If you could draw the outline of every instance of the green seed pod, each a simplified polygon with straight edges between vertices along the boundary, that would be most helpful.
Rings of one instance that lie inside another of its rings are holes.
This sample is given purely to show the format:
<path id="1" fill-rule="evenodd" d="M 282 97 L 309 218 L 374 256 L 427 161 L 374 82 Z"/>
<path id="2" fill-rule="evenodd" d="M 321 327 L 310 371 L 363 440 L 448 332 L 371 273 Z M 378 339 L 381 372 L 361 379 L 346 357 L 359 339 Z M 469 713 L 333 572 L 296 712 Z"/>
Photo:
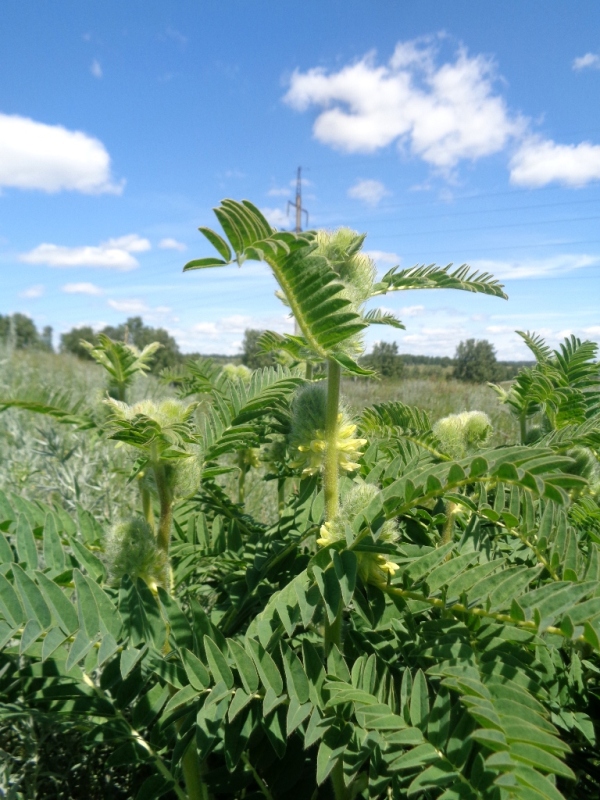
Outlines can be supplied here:
<path id="1" fill-rule="evenodd" d="M 168 559 L 165 553 L 157 547 L 156 539 L 149 525 L 140 516 L 128 521 L 118 523 L 110 529 L 106 539 L 106 556 L 111 582 L 118 584 L 126 573 L 134 580 L 141 577 L 154 591 L 160 585 L 168 590 L 169 578 L 169 570 Z"/>
<path id="2" fill-rule="evenodd" d="M 440 442 L 441 448 L 445 453 L 453 458 L 462 458 L 475 451 L 486 443 L 493 429 L 489 418 L 485 413 L 478 411 L 472 411 L 459 414 L 453 414 L 439 420 L 433 427 L 433 432 Z"/>

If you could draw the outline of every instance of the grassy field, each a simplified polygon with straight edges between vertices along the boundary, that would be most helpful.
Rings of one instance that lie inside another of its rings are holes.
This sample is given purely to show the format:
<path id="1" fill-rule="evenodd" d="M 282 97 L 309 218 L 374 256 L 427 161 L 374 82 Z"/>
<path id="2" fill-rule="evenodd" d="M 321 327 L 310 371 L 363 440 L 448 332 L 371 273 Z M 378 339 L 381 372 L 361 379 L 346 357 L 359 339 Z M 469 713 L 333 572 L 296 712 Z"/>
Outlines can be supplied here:
<path id="1" fill-rule="evenodd" d="M 71 511 L 79 504 L 102 519 L 113 520 L 116 509 L 132 508 L 137 504 L 136 490 L 126 479 L 130 466 L 130 458 L 124 449 L 89 432 L 82 434 L 47 417 L 22 411 L 10 410 L 0 413 L 0 490 L 47 502 L 57 501 Z M 397 400 L 426 409 L 433 421 L 452 413 L 476 409 L 488 413 L 493 423 L 495 444 L 516 442 L 517 432 L 512 416 L 498 402 L 493 391 L 488 386 L 464 384 L 448 378 L 442 370 L 435 374 L 428 368 L 426 375 L 411 369 L 406 378 L 396 381 L 346 380 L 343 386 L 343 395 L 348 406 L 356 412 L 368 404 Z M 101 368 L 92 363 L 64 355 L 22 351 L 12 354 L 0 351 L 0 397 L 21 396 L 41 387 L 71 392 L 74 397 L 83 397 L 99 414 L 103 413 L 104 377 Z M 267 484 L 267 491 L 274 496 L 265 497 L 265 485 L 258 471 L 251 470 L 247 475 L 246 506 L 249 513 L 266 522 L 277 505 L 275 484 Z M 133 389 L 133 398 L 165 396 L 170 390 L 153 377 L 138 379 Z M 226 476 L 222 481 L 235 497 L 236 476 Z"/>

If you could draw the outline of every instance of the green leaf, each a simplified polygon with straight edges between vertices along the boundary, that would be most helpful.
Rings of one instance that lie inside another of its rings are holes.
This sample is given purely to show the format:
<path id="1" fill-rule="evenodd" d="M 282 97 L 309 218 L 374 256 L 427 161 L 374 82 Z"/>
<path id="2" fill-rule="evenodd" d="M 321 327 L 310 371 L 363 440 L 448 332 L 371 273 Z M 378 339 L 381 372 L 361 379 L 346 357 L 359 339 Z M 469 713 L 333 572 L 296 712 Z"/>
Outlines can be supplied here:
<path id="1" fill-rule="evenodd" d="M 80 629 L 77 634 L 70 648 L 65 664 L 65 669 L 67 672 L 87 655 L 93 645 L 93 641 L 88 637 L 84 630 Z"/>
<path id="2" fill-rule="evenodd" d="M 48 631 L 46 636 L 44 637 L 42 645 L 42 662 L 46 661 L 57 649 L 62 644 L 66 641 L 67 637 L 64 632 L 57 628 L 53 628 Z"/>
<path id="3" fill-rule="evenodd" d="M 74 538 L 71 538 L 71 545 L 80 564 L 84 566 L 91 576 L 96 580 L 104 580 L 106 577 L 106 570 L 104 564 L 86 547 Z"/>
<path id="4" fill-rule="evenodd" d="M 280 645 L 281 648 L 288 692 L 290 698 L 296 698 L 300 706 L 307 703 L 309 699 L 309 682 L 301 662 L 289 646 L 282 641 Z"/>
<path id="5" fill-rule="evenodd" d="M 225 240 L 218 234 L 209 228 L 202 226 L 198 230 L 204 235 L 215 248 L 226 262 L 230 262 L 232 259 L 232 255 L 231 250 Z"/>
<path id="6" fill-rule="evenodd" d="M 277 666 L 269 654 L 259 642 L 251 638 L 246 638 L 246 645 L 254 662 L 263 686 L 267 689 L 271 688 L 277 697 L 283 693 L 283 680 Z"/>
<path id="7" fill-rule="evenodd" d="M 28 619 L 35 619 L 44 630 L 50 627 L 52 620 L 51 613 L 38 587 L 24 571 L 16 563 L 12 567 L 16 585 Z"/>
<path id="8" fill-rule="evenodd" d="M 256 693 L 259 687 L 259 679 L 256 669 L 252 660 L 243 647 L 233 640 L 229 638 L 228 642 L 229 650 L 234 660 L 245 690 L 250 695 Z"/>
<path id="9" fill-rule="evenodd" d="M 17 521 L 15 537 L 16 541 L 16 548 L 20 562 L 25 564 L 30 569 L 36 569 L 38 565 L 38 558 L 36 542 L 29 522 L 23 513 L 21 514 Z"/>
<path id="10" fill-rule="evenodd" d="M 82 573 L 77 568 L 73 573 L 77 596 L 79 624 L 86 632 L 91 639 L 95 638 L 100 631 L 100 619 L 97 605 L 93 595 Z"/>
<path id="11" fill-rule="evenodd" d="M 26 621 L 26 614 L 13 587 L 5 577 L 0 574 L 0 611 L 6 620 L 15 628 L 17 628 Z"/>
<path id="12" fill-rule="evenodd" d="M 569 767 L 553 755 L 533 745 L 517 742 L 510 745 L 510 754 L 513 759 L 549 773 L 553 773 L 575 781 L 575 775 Z"/>
<path id="13" fill-rule="evenodd" d="M 316 776 L 317 784 L 320 785 L 325 781 L 338 761 L 342 756 L 348 745 L 352 736 L 352 728 L 349 724 L 342 727 L 335 726 L 329 729 L 326 733 L 319 747 L 317 755 L 317 774 Z"/>
<path id="14" fill-rule="evenodd" d="M 51 607 L 61 628 L 65 634 L 70 635 L 74 633 L 79 627 L 79 622 L 77 613 L 73 605 L 67 596 L 64 590 L 48 578 L 45 574 L 38 571 L 36 574 L 36 578 L 44 596 Z"/>
<path id="15" fill-rule="evenodd" d="M 206 634 L 203 639 L 209 668 L 216 682 L 221 681 L 225 684 L 228 689 L 232 688 L 234 684 L 234 679 L 233 674 L 227 662 L 225 657 L 213 639 Z"/>
<path id="16" fill-rule="evenodd" d="M 319 567 L 315 565 L 313 568 L 313 573 L 323 601 L 329 623 L 333 624 L 337 616 L 342 598 L 340 584 L 333 568 L 323 570 Z"/>
<path id="17" fill-rule="evenodd" d="M 353 596 L 355 587 L 358 567 L 358 561 L 356 555 L 351 551 L 345 550 L 340 553 L 332 549 L 330 552 L 334 568 L 345 606 L 349 606 Z"/>
<path id="18" fill-rule="evenodd" d="M 120 670 L 122 679 L 125 680 L 138 663 L 148 651 L 148 647 L 145 646 L 140 649 L 132 647 L 128 647 L 122 650 L 120 656 Z"/>
<path id="19" fill-rule="evenodd" d="M 46 566 L 59 572 L 64 571 L 66 563 L 65 555 L 58 532 L 54 514 L 48 513 L 45 521 L 43 535 L 43 553 Z"/>
<path id="20" fill-rule="evenodd" d="M 198 691 L 202 691 L 210 686 L 211 681 L 209 673 L 203 663 L 199 660 L 195 654 L 183 646 L 180 651 L 186 674 L 191 685 Z"/>
<path id="21" fill-rule="evenodd" d="M 436 749 L 430 743 L 425 743 L 416 747 L 405 753 L 393 761 L 389 766 L 390 772 L 398 771 L 411 770 L 417 768 L 421 768 L 430 763 L 439 759 Z"/>
<path id="22" fill-rule="evenodd" d="M 423 672 L 419 669 L 415 675 L 410 700 L 410 717 L 412 725 L 422 730 L 426 729 L 429 712 L 429 699 L 427 683 Z"/>

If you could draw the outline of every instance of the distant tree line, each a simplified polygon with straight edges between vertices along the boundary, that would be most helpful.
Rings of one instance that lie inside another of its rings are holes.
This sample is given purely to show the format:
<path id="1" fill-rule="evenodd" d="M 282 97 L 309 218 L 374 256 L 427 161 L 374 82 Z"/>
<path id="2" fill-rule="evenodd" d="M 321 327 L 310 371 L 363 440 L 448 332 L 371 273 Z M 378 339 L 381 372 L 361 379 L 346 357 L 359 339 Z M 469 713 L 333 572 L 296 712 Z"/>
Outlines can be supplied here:
<path id="1" fill-rule="evenodd" d="M 444 370 L 446 375 L 462 381 L 476 383 L 505 381 L 514 378 L 522 367 L 532 365 L 527 361 L 498 361 L 494 346 L 487 340 L 467 339 L 458 345 L 454 358 L 448 357 L 400 354 L 396 342 L 378 342 L 363 360 L 364 365 L 376 371 L 382 378 L 397 379 L 401 377 L 405 368 L 415 366 L 438 367 Z M 100 331 L 95 331 L 89 326 L 74 328 L 60 337 L 60 352 L 71 354 L 86 360 L 92 359 L 88 352 L 81 344 L 82 339 L 95 344 L 100 332 L 115 340 L 127 341 L 141 349 L 151 342 L 158 341 L 163 345 L 156 354 L 152 370 L 156 375 L 166 368 L 171 368 L 189 358 L 196 358 L 200 354 L 182 354 L 176 341 L 165 329 L 145 325 L 141 317 L 135 316 L 116 326 L 106 326 Z M 33 349 L 52 351 L 52 326 L 45 326 L 40 332 L 29 317 L 20 313 L 9 315 L 0 315 L 0 343 L 18 350 Z M 263 330 L 247 329 L 244 334 L 241 354 L 236 359 L 217 354 L 212 357 L 219 361 L 240 361 L 251 369 L 262 368 L 276 363 L 272 353 L 266 353 L 259 348 L 259 340 Z"/>
<path id="2" fill-rule="evenodd" d="M 53 351 L 52 338 L 52 326 L 45 326 L 40 333 L 31 318 L 21 312 L 10 315 L 0 315 L 0 344 L 20 350 L 33 349 Z"/>

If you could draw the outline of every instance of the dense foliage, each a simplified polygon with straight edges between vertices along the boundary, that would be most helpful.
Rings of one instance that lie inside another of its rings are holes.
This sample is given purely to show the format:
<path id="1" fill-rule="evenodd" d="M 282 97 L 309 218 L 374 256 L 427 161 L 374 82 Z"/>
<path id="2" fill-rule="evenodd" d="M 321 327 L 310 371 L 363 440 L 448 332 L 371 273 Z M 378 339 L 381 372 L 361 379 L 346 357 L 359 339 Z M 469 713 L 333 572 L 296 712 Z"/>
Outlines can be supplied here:
<path id="1" fill-rule="evenodd" d="M 432 423 L 425 411 L 396 402 L 375 404 L 353 419 L 340 396 L 341 374 L 364 375 L 362 333 L 369 324 L 402 325 L 387 313 L 364 309 L 367 301 L 387 292 L 414 288 L 448 288 L 505 296 L 492 276 L 432 266 L 390 271 L 378 282 L 372 262 L 362 251 L 363 237 L 348 231 L 295 234 L 274 231 L 254 205 L 227 200 L 215 211 L 226 236 L 201 228 L 219 255 L 190 262 L 185 269 L 211 268 L 255 258 L 268 262 L 299 328 L 297 335 L 262 334 L 261 345 L 283 364 L 254 371 L 198 359 L 167 375 L 179 397 L 131 400 L 134 377 L 147 369 L 152 353 L 106 339 L 98 341 L 94 358 L 107 369 L 110 392 L 102 415 L 68 395 L 0 398 L 0 405 L 42 413 L 131 452 L 129 478 L 139 491 L 139 514 L 126 513 L 107 530 L 89 513 L 0 495 L 0 682 L 4 785 L 13 797 L 263 798 L 408 798 L 484 800 L 596 797 L 600 791 L 600 767 L 596 751 L 600 657 L 599 371 L 595 345 L 572 338 L 554 353 L 539 338 L 524 334 L 537 363 L 499 396 L 520 423 L 522 442 L 492 447 L 490 418 L 475 409 Z M 27 734 L 40 738 L 61 735 L 80 749 L 79 770 L 67 794 L 57 775 L 25 766 Z M 277 490 L 278 512 L 267 524 L 247 512 L 246 483 L 255 472 Z M 80 766 L 104 758 L 103 780 Z M 235 475 L 236 493 L 224 492 L 223 481 Z"/>

